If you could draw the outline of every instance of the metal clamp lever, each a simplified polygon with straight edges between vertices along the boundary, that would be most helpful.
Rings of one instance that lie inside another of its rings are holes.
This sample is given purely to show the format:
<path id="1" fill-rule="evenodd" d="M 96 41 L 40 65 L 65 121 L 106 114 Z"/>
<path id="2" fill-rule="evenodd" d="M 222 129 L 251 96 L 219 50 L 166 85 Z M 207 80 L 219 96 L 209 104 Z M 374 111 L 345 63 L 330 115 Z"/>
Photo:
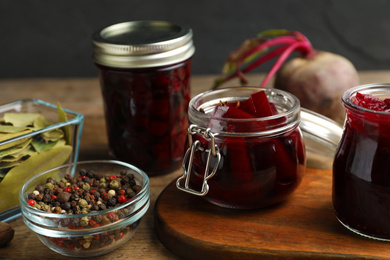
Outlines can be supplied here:
<path id="1" fill-rule="evenodd" d="M 194 195 L 201 196 L 205 196 L 209 190 L 209 186 L 206 182 L 212 177 L 213 177 L 217 170 L 220 162 L 221 157 L 218 146 L 214 143 L 214 134 L 208 129 L 203 128 L 195 125 L 191 125 L 188 129 L 188 139 L 189 147 L 187 150 L 183 159 L 182 167 L 183 169 L 183 175 L 176 180 L 176 186 L 178 189 Z M 189 188 L 189 183 L 193 162 L 193 158 L 196 151 L 206 152 L 208 154 L 207 159 L 201 191 L 199 191 Z M 192 135 L 196 133 L 201 133 L 207 138 L 211 138 L 211 149 L 204 149 L 201 145 L 200 141 L 192 142 Z M 210 174 L 209 169 L 211 158 L 212 156 L 218 159 L 216 162 Z M 184 187 L 180 185 L 182 180 L 185 180 Z M 186 164 L 188 158 L 188 169 L 186 169 Z"/>

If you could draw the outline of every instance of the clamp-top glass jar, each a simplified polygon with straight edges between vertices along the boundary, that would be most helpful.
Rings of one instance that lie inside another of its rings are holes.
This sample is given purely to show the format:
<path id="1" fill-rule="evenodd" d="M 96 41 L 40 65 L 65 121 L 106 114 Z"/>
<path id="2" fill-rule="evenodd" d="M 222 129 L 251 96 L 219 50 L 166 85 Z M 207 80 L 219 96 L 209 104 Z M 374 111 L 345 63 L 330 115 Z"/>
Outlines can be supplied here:
<path id="1" fill-rule="evenodd" d="M 243 209 L 262 208 L 285 200 L 300 184 L 305 168 L 305 149 L 302 134 L 299 127 L 300 119 L 300 107 L 299 100 L 294 96 L 286 92 L 276 89 L 262 89 L 251 87 L 239 87 L 222 89 L 203 93 L 193 98 L 190 102 L 189 112 L 188 149 L 183 161 L 184 174 L 176 182 L 177 188 L 195 195 L 202 196 L 211 203 L 224 207 Z M 258 91 L 264 91 L 268 99 L 278 110 L 278 114 L 265 117 L 247 119 L 231 118 L 223 118 L 210 114 L 217 105 L 226 102 L 242 102 Z"/>
<path id="2" fill-rule="evenodd" d="M 346 227 L 352 231 L 364 236 L 381 240 L 390 241 L 390 135 L 390 111 L 376 111 L 358 106 L 354 101 L 358 93 L 362 95 L 370 95 L 380 99 L 390 98 L 390 84 L 370 84 L 353 88 L 345 92 L 342 97 L 342 101 L 346 109 L 346 119 L 343 134 L 336 152 L 333 167 L 333 206 L 338 220 Z"/>
<path id="3" fill-rule="evenodd" d="M 132 21 L 113 25 L 98 31 L 93 35 L 94 55 L 94 61 L 99 69 L 99 76 L 103 98 L 110 153 L 113 158 L 130 163 L 142 169 L 150 176 L 166 173 L 180 166 L 183 154 L 188 124 L 187 110 L 190 99 L 190 62 L 194 52 L 191 29 L 183 26 L 162 21 Z"/>

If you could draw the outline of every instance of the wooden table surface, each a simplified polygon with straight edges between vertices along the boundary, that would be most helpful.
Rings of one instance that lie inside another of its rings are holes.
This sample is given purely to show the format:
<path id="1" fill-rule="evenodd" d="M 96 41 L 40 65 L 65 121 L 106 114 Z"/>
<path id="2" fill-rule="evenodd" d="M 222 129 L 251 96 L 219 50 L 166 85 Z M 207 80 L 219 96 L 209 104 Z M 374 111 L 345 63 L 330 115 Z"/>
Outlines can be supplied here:
<path id="1" fill-rule="evenodd" d="M 59 79 L 46 78 L 42 79 L 6 79 L 0 80 L 0 104 L 21 99 L 36 98 L 52 103 L 60 102 L 62 107 L 82 113 L 85 117 L 81 142 L 79 160 L 100 159 L 109 159 L 105 125 L 103 114 L 103 107 L 99 84 L 97 78 L 63 78 Z M 180 169 L 166 175 L 150 178 L 151 200 L 150 208 L 144 217 L 135 236 L 124 245 L 113 252 L 93 259 L 123 259 L 127 258 L 138 259 L 177 259 L 177 257 L 163 246 L 157 237 L 154 228 L 153 214 L 155 201 L 163 189 L 172 181 L 182 174 Z M 23 222 L 21 218 L 9 222 L 15 230 L 15 236 L 9 245 L 0 249 L 0 259 L 67 259 L 44 246 Z M 209 89 L 212 85 L 215 75 L 194 75 L 191 80 L 192 96 Z M 381 82 L 390 82 L 390 71 L 364 71 L 360 73 L 361 84 Z M 249 75 L 250 85 L 259 85 L 264 75 L 259 74 Z M 232 81 L 232 85 L 237 84 L 236 80 Z"/>

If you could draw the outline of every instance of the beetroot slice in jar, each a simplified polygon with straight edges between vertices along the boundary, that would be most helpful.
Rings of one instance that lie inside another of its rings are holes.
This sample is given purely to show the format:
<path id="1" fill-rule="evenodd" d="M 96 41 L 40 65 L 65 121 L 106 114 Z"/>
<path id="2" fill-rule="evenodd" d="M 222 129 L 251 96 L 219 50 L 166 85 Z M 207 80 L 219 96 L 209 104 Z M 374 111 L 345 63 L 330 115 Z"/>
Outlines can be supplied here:
<path id="1" fill-rule="evenodd" d="M 355 104 L 364 108 L 373 110 L 378 111 L 384 111 L 389 108 L 386 103 L 382 100 L 372 95 L 368 94 L 363 94 L 357 91 L 356 98 L 354 101 Z"/>
<path id="2" fill-rule="evenodd" d="M 238 104 L 226 103 L 216 106 L 212 115 L 218 117 L 240 119 L 251 119 L 271 116 L 278 114 L 277 110 L 273 103 L 270 103 L 264 91 L 259 91 L 254 93 L 246 100 Z M 233 176 L 238 179 L 243 179 L 250 180 L 253 176 L 253 171 L 251 167 L 247 146 L 244 138 L 236 137 L 227 137 L 225 138 L 228 149 L 235 156 L 231 156 L 230 161 Z M 268 144 L 275 147 L 273 148 L 278 151 L 278 157 L 276 160 L 280 161 L 277 167 L 282 174 L 281 178 L 282 182 L 287 182 L 291 179 L 288 173 L 290 172 L 289 168 L 292 169 L 295 165 L 284 146 L 278 138 Z M 241 125 L 236 123 L 234 128 L 232 124 L 225 127 L 228 132 L 243 132 L 247 131 L 248 124 L 243 124 Z M 255 127 L 260 128 L 265 126 L 263 122 L 259 121 L 254 123 L 249 127 Z"/>
<path id="3" fill-rule="evenodd" d="M 231 157 L 230 162 L 233 176 L 238 179 L 251 179 L 253 176 L 252 170 L 250 164 L 248 151 L 245 143 L 242 138 L 236 137 L 226 137 L 225 139 L 227 146 L 227 150 L 234 153 L 234 156 L 228 155 Z M 241 119 L 248 118 L 253 118 L 255 117 L 237 108 L 232 105 L 227 104 L 225 105 L 220 105 L 216 106 L 214 111 L 212 115 L 216 117 L 227 118 Z M 230 123 L 226 128 L 227 131 L 232 132 L 241 131 L 245 131 L 245 129 L 233 129 L 233 127 Z"/>

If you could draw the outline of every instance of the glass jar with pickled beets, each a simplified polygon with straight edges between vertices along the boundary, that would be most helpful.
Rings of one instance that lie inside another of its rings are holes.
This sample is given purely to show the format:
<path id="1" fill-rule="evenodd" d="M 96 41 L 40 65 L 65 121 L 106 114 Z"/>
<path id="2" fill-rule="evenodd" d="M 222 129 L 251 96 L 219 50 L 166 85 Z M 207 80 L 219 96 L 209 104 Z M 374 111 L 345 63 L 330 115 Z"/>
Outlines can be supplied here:
<path id="1" fill-rule="evenodd" d="M 191 100 L 189 109 L 188 148 L 183 161 L 183 175 L 177 179 L 176 185 L 178 189 L 203 197 L 208 201 L 218 206 L 239 209 L 254 209 L 266 207 L 283 201 L 300 185 L 304 172 L 306 159 L 304 141 L 299 127 L 300 119 L 300 104 L 298 99 L 291 94 L 277 89 L 246 87 L 237 87 L 211 91 L 200 94 Z"/>
<path id="2" fill-rule="evenodd" d="M 113 158 L 130 163 L 142 169 L 150 176 L 165 174 L 179 167 L 183 157 L 188 125 L 188 106 L 190 99 L 190 79 L 191 59 L 195 51 L 192 39 L 192 30 L 187 27 L 162 21 L 134 21 L 112 25 L 96 32 L 93 36 L 94 53 L 93 58 L 99 70 L 99 77 L 103 99 L 110 154 Z"/>
<path id="3" fill-rule="evenodd" d="M 353 88 L 345 92 L 342 97 L 342 101 L 346 109 L 346 117 L 343 134 L 336 152 L 333 165 L 333 206 L 338 220 L 347 228 L 361 235 L 372 238 L 390 241 L 390 133 L 390 84 L 370 84 Z"/>

